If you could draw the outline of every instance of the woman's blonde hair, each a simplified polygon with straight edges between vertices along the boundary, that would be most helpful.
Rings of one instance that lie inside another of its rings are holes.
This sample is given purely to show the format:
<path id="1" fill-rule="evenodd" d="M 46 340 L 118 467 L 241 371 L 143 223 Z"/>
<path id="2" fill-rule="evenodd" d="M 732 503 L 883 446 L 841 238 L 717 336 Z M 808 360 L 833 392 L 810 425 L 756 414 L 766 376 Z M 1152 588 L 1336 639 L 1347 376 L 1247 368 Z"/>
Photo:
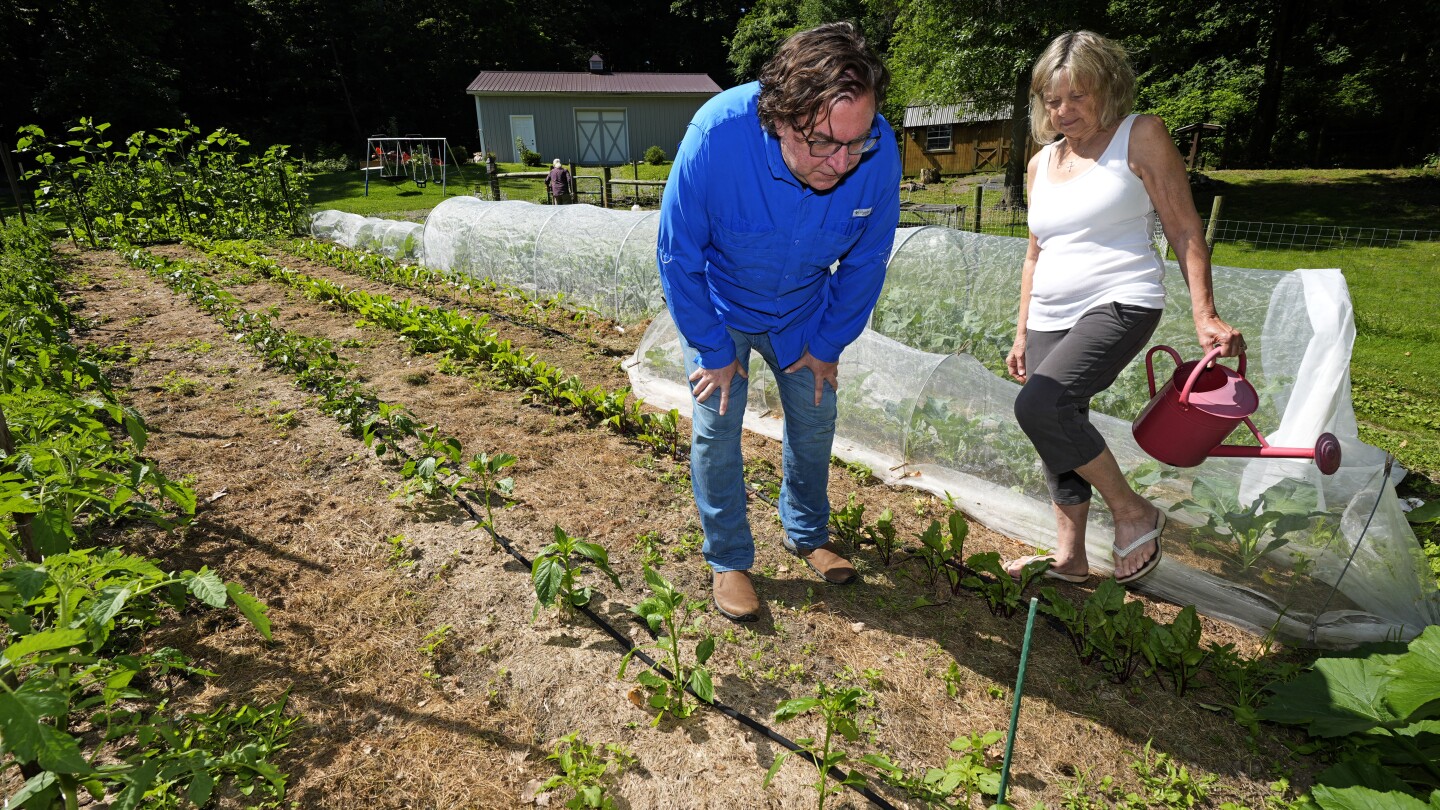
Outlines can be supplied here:
<path id="1" fill-rule="evenodd" d="M 1093 32 L 1084 30 L 1065 33 L 1053 39 L 1034 65 L 1030 90 L 1030 118 L 1032 135 L 1037 142 L 1043 144 L 1055 140 L 1059 133 L 1051 125 L 1044 98 L 1051 90 L 1059 73 L 1065 71 L 1072 86 L 1094 96 L 1101 129 L 1109 129 L 1131 112 L 1135 98 L 1135 74 L 1124 48 L 1117 43 Z"/>

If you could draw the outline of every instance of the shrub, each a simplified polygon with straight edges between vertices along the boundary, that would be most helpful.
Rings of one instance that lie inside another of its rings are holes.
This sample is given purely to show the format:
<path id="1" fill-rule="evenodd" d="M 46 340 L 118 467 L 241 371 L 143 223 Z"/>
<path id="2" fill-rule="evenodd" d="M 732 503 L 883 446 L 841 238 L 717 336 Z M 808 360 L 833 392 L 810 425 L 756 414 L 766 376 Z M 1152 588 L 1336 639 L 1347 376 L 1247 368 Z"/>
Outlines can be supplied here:
<path id="1" fill-rule="evenodd" d="M 653 145 L 645 150 L 644 157 L 645 162 L 651 165 L 661 165 L 667 161 L 668 157 L 664 150 L 657 146 Z"/>
<path id="2" fill-rule="evenodd" d="M 541 166 L 543 162 L 542 156 L 538 153 L 530 150 L 520 138 L 516 138 L 517 151 L 519 152 L 521 159 L 521 163 L 526 166 L 537 167 Z"/>

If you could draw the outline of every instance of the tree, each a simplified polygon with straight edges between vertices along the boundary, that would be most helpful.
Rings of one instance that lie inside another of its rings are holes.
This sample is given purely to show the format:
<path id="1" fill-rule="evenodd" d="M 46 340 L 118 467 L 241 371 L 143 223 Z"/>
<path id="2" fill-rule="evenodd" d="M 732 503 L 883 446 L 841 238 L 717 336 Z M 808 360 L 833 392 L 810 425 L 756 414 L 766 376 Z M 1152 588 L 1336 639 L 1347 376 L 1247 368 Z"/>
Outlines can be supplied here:
<path id="1" fill-rule="evenodd" d="M 906 103 L 947 103 L 968 102 L 983 112 L 1000 113 L 1013 108 L 1010 158 L 1006 171 L 1006 204 L 1023 205 L 1029 79 L 1034 60 L 1053 37 L 1067 30 L 1093 26 L 1094 6 L 1075 0 L 1001 2 L 997 0 L 904 0 L 891 42 L 890 64 L 896 78 L 891 112 L 900 113 Z"/>

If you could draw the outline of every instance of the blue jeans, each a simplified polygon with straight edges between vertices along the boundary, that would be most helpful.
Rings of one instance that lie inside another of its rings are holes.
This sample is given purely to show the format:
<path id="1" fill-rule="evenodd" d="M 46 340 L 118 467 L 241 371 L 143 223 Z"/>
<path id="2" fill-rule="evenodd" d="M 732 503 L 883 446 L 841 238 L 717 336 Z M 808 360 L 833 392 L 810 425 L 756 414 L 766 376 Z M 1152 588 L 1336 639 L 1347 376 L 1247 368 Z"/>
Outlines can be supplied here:
<path id="1" fill-rule="evenodd" d="M 788 375 L 777 363 L 768 333 L 748 334 L 729 329 L 739 361 L 748 373 L 751 350 L 758 352 L 774 373 L 784 412 L 783 467 L 779 514 L 789 542 L 803 553 L 827 543 L 830 506 L 828 496 L 829 465 L 836 420 L 836 393 L 826 385 L 819 406 L 814 405 L 814 374 L 806 367 Z M 741 448 L 742 425 L 749 382 L 737 374 L 732 378 L 727 414 L 719 415 L 720 393 L 712 392 L 705 402 L 693 402 L 691 468 L 693 489 L 705 539 L 702 551 L 707 562 L 716 572 L 751 569 L 754 561 L 754 540 L 748 523 Z M 695 350 L 685 343 L 686 373 L 693 373 L 698 368 Z"/>

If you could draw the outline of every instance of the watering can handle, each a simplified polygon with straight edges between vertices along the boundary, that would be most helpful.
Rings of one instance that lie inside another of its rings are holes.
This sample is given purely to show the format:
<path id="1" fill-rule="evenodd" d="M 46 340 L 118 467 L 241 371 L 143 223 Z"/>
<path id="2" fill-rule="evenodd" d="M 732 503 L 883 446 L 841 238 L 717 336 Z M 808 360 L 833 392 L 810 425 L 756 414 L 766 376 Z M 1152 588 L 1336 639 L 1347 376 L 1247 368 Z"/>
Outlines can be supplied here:
<path id="1" fill-rule="evenodd" d="M 1182 408 L 1188 408 L 1188 401 L 1191 390 L 1201 374 L 1211 363 L 1217 359 L 1222 351 L 1222 347 L 1217 345 L 1210 350 L 1191 372 L 1179 396 L 1179 403 Z M 1239 361 L 1237 373 L 1243 379 L 1246 368 L 1246 357 L 1243 351 L 1239 356 Z"/>
<path id="2" fill-rule="evenodd" d="M 1169 353 L 1175 363 L 1177 368 L 1181 365 L 1182 361 L 1177 351 L 1170 347 L 1165 345 L 1157 345 L 1150 349 L 1146 356 L 1146 369 L 1149 386 L 1150 396 L 1153 400 L 1157 392 L 1157 388 L 1153 368 L 1153 358 L 1156 352 L 1163 351 Z"/>

